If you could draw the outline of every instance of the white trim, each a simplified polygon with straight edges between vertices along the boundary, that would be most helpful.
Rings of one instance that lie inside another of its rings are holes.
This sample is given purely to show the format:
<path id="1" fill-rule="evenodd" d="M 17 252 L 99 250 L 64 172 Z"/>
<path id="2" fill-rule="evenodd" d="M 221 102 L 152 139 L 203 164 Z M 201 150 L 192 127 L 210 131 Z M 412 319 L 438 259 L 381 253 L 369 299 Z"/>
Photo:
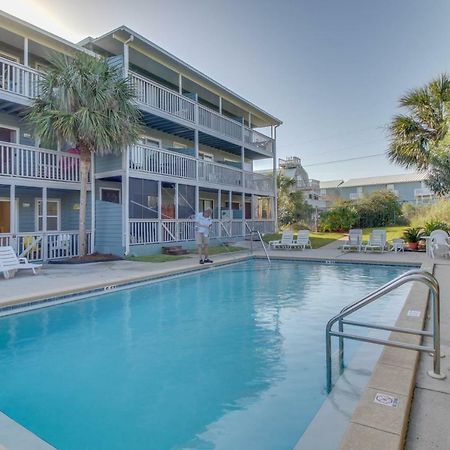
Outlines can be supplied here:
<path id="1" fill-rule="evenodd" d="M 20 64 L 20 56 L 17 56 L 10 53 L 6 51 L 2 50 L 0 50 L 0 57 L 11 61 Z"/>
<path id="2" fill-rule="evenodd" d="M 214 162 L 214 155 L 211 153 L 206 152 L 202 151 L 199 151 L 199 159 L 206 161 Z M 204 157 L 207 156 L 207 158 Z"/>
<path id="3" fill-rule="evenodd" d="M 119 188 L 103 186 L 104 187 L 100 187 L 100 200 L 103 201 L 102 196 L 104 190 L 114 191 L 118 191 L 119 193 L 119 204 L 122 204 L 122 200 L 121 189 Z"/>
<path id="4" fill-rule="evenodd" d="M 19 199 L 20 198 L 16 197 L 15 202 L 16 202 L 15 215 L 15 230 L 10 230 L 10 234 L 18 232 L 19 228 L 19 208 L 20 206 Z M 10 205 L 10 198 L 8 197 L 0 197 L 0 202 L 8 202 Z M 10 208 L 11 210 L 11 205 Z"/>
<path id="5" fill-rule="evenodd" d="M 0 128 L 4 128 L 13 131 L 15 131 L 16 135 L 16 141 L 11 143 L 19 144 L 20 130 L 20 128 L 19 127 L 15 127 L 13 126 L 7 125 L 0 123 Z"/>
<path id="6" fill-rule="evenodd" d="M 61 199 L 57 198 L 47 198 L 47 205 L 49 201 L 50 202 L 56 202 L 57 204 L 57 230 L 48 230 L 48 229 L 45 231 L 61 231 Z M 42 202 L 42 198 L 35 198 L 35 232 L 39 232 L 43 230 L 39 230 L 39 220 L 38 222 L 39 217 L 43 217 L 44 216 L 39 216 L 38 211 L 38 202 Z M 47 211 L 47 213 L 47 220 L 49 216 Z M 55 217 L 53 215 L 49 217 Z"/>
<path id="7" fill-rule="evenodd" d="M 158 142 L 158 148 L 162 148 L 162 140 L 154 137 L 150 135 L 145 134 L 141 134 L 139 138 L 139 142 L 142 139 L 147 139 L 156 142 Z M 147 146 L 154 147 L 154 146 L 147 144 L 148 143 L 138 142 L 142 145 Z"/>

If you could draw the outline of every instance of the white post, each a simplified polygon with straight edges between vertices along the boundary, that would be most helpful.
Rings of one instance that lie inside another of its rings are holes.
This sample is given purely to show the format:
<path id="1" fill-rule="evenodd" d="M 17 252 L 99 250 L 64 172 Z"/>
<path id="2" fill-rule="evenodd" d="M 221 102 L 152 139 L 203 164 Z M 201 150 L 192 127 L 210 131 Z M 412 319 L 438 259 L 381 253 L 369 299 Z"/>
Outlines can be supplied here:
<path id="1" fill-rule="evenodd" d="M 252 116 L 250 112 L 249 111 L 248 118 L 248 127 L 251 128 L 252 126 Z"/>
<path id="2" fill-rule="evenodd" d="M 16 213 L 16 205 L 15 190 L 15 186 L 14 184 L 10 186 L 10 234 L 15 235 L 18 230 L 16 230 L 16 225 L 15 221 Z"/>
<path id="3" fill-rule="evenodd" d="M 179 193 L 179 184 L 175 182 L 175 192 L 174 196 L 175 210 L 175 236 L 178 241 L 180 235 L 179 231 L 179 210 L 178 212 L 179 206 L 179 197 L 178 199 Z"/>
<path id="4" fill-rule="evenodd" d="M 42 204 L 41 202 L 42 210 L 42 228 L 43 240 L 42 238 L 43 246 L 43 253 L 42 257 L 45 262 L 48 258 L 47 250 L 48 248 L 47 225 L 47 187 L 43 187 L 42 190 Z"/>
<path id="5" fill-rule="evenodd" d="M 179 89 L 179 93 L 181 96 L 183 92 L 182 83 L 182 75 L 183 74 L 179 73 L 178 78 L 178 85 Z"/>
<path id="6" fill-rule="evenodd" d="M 221 216 L 221 205 L 222 193 L 221 189 L 218 189 L 218 212 L 219 228 L 218 236 L 220 237 L 222 233 L 222 229 L 221 224 L 222 223 Z"/>
<path id="7" fill-rule="evenodd" d="M 245 174 L 244 170 L 245 160 L 245 150 L 244 146 L 241 146 L 241 168 L 242 172 L 241 177 L 242 189 L 245 189 Z"/>
<path id="8" fill-rule="evenodd" d="M 253 193 L 251 196 L 251 219 L 254 220 L 256 219 L 256 205 L 255 196 Z"/>
<path id="9" fill-rule="evenodd" d="M 223 97 L 219 96 L 219 113 L 222 114 L 223 109 L 222 98 Z"/>
<path id="10" fill-rule="evenodd" d="M 244 237 L 246 233 L 245 220 L 245 192 L 243 191 L 241 195 L 241 203 L 242 221 L 242 234 Z"/>
<path id="11" fill-rule="evenodd" d="M 195 165 L 196 169 L 196 179 L 198 182 L 199 176 L 199 133 L 198 129 L 195 129 L 194 132 L 194 149 L 196 161 Z"/>
<path id="12" fill-rule="evenodd" d="M 195 187 L 195 214 L 197 215 L 199 212 L 200 206 L 199 187 L 197 184 Z"/>
<path id="13" fill-rule="evenodd" d="M 228 195 L 229 209 L 228 207 L 229 213 L 229 220 L 230 228 L 229 230 L 231 236 L 232 234 L 232 218 L 233 220 L 232 211 L 232 191 L 230 190 Z"/>
<path id="14" fill-rule="evenodd" d="M 128 77 L 129 67 L 129 50 L 128 41 L 126 41 L 123 45 L 123 74 L 125 78 Z"/>
<path id="15" fill-rule="evenodd" d="M 273 178 L 274 200 L 274 231 L 275 233 L 278 229 L 278 209 L 277 200 L 278 194 L 277 189 L 278 191 L 277 184 L 277 174 L 276 169 L 277 171 L 276 163 L 277 165 L 276 152 L 276 126 L 273 126 L 272 128 L 273 146 L 272 144 L 273 154 Z"/>
<path id="16" fill-rule="evenodd" d="M 158 188 L 158 242 L 162 242 L 162 183 L 163 182 L 159 181 L 157 182 Z"/>
<path id="17" fill-rule="evenodd" d="M 90 251 L 92 253 L 94 253 L 95 249 L 95 212 L 96 208 L 95 201 L 96 196 L 95 187 L 95 171 L 94 166 L 95 160 L 94 155 L 95 154 L 91 153 L 91 171 L 90 175 L 91 179 L 91 224 Z"/>
<path id="18" fill-rule="evenodd" d="M 24 48 L 23 53 L 23 62 L 24 66 L 28 66 L 29 64 L 29 45 L 28 38 L 24 36 L 23 43 Z M 25 72 L 24 81 L 24 92 L 25 96 L 29 96 L 29 77 L 28 72 Z"/>
<path id="19" fill-rule="evenodd" d="M 123 169 L 122 182 L 122 200 L 123 222 L 123 239 L 122 241 L 124 249 L 125 255 L 128 255 L 129 251 L 129 246 L 130 242 L 129 235 L 129 148 L 127 147 L 123 152 L 123 160 L 122 164 Z"/>

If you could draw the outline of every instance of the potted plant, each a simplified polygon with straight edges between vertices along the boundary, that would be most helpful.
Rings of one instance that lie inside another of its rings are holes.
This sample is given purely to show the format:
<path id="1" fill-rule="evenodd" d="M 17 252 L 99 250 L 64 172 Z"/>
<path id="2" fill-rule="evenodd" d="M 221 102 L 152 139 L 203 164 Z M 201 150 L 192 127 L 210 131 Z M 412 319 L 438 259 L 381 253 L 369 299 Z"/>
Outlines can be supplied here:
<path id="1" fill-rule="evenodd" d="M 407 228 L 404 232 L 403 237 L 408 244 L 409 249 L 412 250 L 417 250 L 418 246 L 418 244 L 423 234 L 423 230 L 419 228 L 415 228 L 411 227 L 412 228 Z"/>

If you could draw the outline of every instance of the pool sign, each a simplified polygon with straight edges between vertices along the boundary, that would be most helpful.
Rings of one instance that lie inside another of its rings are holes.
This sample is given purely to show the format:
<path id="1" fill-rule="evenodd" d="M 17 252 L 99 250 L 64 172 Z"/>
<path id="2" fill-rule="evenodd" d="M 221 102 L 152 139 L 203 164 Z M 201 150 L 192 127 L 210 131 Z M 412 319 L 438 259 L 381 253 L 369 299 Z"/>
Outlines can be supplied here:
<path id="1" fill-rule="evenodd" d="M 408 310 L 407 315 L 409 317 L 420 317 L 421 313 L 419 310 L 414 310 L 410 309 L 412 310 Z"/>
<path id="2" fill-rule="evenodd" d="M 386 394 L 381 393 L 377 393 L 375 396 L 374 401 L 376 403 L 386 406 L 397 408 L 399 403 L 399 399 L 396 397 Z"/>

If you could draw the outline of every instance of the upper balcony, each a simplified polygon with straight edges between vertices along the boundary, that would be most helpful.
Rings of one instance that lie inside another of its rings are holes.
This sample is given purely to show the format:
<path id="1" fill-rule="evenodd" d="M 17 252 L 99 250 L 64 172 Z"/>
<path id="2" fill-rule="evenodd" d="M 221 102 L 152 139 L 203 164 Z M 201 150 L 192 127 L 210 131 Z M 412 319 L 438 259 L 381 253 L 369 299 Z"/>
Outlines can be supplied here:
<path id="1" fill-rule="evenodd" d="M 135 88 L 138 101 L 145 108 L 149 108 L 157 113 L 161 113 L 188 126 L 196 126 L 200 130 L 231 142 L 239 146 L 241 145 L 255 152 L 268 157 L 273 157 L 273 139 L 247 126 L 197 102 L 181 94 L 137 73 L 130 71 L 129 77 Z"/>

